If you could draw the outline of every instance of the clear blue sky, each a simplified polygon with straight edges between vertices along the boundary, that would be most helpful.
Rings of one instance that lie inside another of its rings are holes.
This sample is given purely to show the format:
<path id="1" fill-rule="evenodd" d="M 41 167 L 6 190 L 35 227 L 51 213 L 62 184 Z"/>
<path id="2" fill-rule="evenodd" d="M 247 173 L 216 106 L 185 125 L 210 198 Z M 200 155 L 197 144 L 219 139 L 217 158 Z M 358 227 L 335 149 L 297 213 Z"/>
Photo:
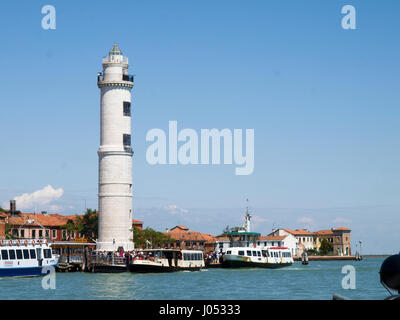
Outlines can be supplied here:
<path id="1" fill-rule="evenodd" d="M 56 209 L 62 213 L 80 213 L 87 207 L 97 208 L 97 151 L 99 144 L 99 90 L 96 84 L 97 72 L 101 70 L 101 60 L 116 41 L 130 60 L 130 72 L 136 75 L 133 93 L 134 215 L 148 226 L 161 230 L 181 223 L 195 230 L 217 234 L 227 225 L 233 226 L 241 224 L 246 197 L 250 199 L 255 229 L 265 234 L 274 226 L 297 228 L 324 229 L 336 226 L 351 227 L 354 241 L 363 240 L 366 252 L 399 252 L 400 228 L 400 128 L 400 81 L 399 1 L 196 1 L 165 1 L 11 1 L 1 4 L 0 29 L 2 47 L 0 51 L 1 84 L 0 130 L 0 205 L 24 193 L 32 193 L 49 185 L 64 192 L 62 196 L 42 205 L 37 204 L 23 211 Z M 153 128 L 167 129 L 169 120 L 177 120 L 179 128 L 255 129 L 255 172 L 250 176 L 235 176 L 233 165 L 217 166 L 149 166 L 146 161 L 146 132 Z M 341 26 L 341 7 L 347 4 L 354 5 L 357 11 L 357 30 L 344 30 Z M 41 27 L 41 7 L 47 3 L 56 7 L 56 30 L 45 31 Z"/>

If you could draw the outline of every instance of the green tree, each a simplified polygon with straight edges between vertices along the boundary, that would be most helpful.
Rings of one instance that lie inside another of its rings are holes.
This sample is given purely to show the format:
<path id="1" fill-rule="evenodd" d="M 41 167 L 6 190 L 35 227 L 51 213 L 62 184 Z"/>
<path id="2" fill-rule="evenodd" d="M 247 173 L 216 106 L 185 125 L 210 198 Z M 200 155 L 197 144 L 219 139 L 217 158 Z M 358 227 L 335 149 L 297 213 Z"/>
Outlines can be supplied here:
<path id="1" fill-rule="evenodd" d="M 0 212 L 6 212 L 6 210 L 4 210 L 1 206 L 0 208 Z"/>
<path id="2" fill-rule="evenodd" d="M 6 223 L 5 226 L 5 238 L 8 239 L 15 239 L 15 238 L 11 232 L 12 229 L 10 224 Z"/>
<path id="3" fill-rule="evenodd" d="M 97 239 L 98 235 L 98 214 L 97 210 L 87 209 L 86 213 L 82 216 L 78 216 L 75 220 L 69 219 L 66 224 L 61 227 L 68 232 L 78 232 L 83 234 L 86 239 L 92 240 Z"/>
<path id="4" fill-rule="evenodd" d="M 98 238 L 98 214 L 97 210 L 87 209 L 86 213 L 82 216 L 77 218 L 76 224 L 78 225 L 78 231 L 84 234 L 85 238 L 93 240 Z"/>
<path id="5" fill-rule="evenodd" d="M 165 243 L 175 242 L 174 241 L 174 239 L 169 236 L 148 227 L 148 228 L 141 230 L 133 225 L 133 242 L 135 243 L 135 247 L 140 247 L 145 248 L 146 246 L 146 241 L 148 241 L 152 244 L 150 246 L 154 248 L 161 247 L 163 247 Z"/>
<path id="6" fill-rule="evenodd" d="M 322 255 L 327 255 L 327 254 L 332 252 L 333 250 L 333 246 L 326 238 L 322 239 L 321 244 L 319 249 L 319 253 Z"/>

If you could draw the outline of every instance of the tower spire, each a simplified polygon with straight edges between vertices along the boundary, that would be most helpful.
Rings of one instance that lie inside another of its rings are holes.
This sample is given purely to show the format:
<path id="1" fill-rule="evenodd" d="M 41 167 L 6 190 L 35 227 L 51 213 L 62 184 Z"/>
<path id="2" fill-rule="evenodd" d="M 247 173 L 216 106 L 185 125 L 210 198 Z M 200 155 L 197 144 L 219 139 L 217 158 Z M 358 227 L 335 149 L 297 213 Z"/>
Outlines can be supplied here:
<path id="1" fill-rule="evenodd" d="M 245 223 L 244 228 L 246 232 L 251 232 L 251 227 L 250 223 L 251 217 L 249 213 L 248 200 L 247 198 L 246 200 L 246 208 Z"/>

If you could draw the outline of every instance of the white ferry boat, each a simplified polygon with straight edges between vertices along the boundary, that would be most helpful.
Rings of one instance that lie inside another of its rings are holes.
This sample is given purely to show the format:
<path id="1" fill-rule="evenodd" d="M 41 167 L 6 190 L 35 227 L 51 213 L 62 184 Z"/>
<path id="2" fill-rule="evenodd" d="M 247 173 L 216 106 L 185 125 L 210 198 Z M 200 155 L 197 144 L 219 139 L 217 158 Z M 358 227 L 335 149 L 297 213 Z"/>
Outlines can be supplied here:
<path id="1" fill-rule="evenodd" d="M 25 276 L 39 276 L 44 275 L 41 270 L 45 267 L 57 267 L 59 256 L 53 254 L 50 246 L 47 240 L 33 240 L 23 239 L 21 240 L 0 240 L 0 277 Z"/>
<path id="2" fill-rule="evenodd" d="M 239 228 L 239 230 L 227 234 L 230 240 L 230 247 L 228 248 L 223 256 L 222 266 L 234 268 L 245 267 L 277 268 L 280 268 L 292 265 L 294 261 L 290 250 L 286 247 L 260 246 L 257 245 L 257 238 L 261 235 L 258 233 L 250 231 L 250 223 L 251 217 L 247 208 L 246 210 L 245 223 L 243 227 Z"/>
<path id="3" fill-rule="evenodd" d="M 151 272 L 165 272 L 188 271 L 198 271 L 205 266 L 202 250 L 191 250 L 169 249 L 144 249 L 135 257 L 128 267 L 129 271 L 134 272 L 146 273 Z"/>
<path id="4" fill-rule="evenodd" d="M 223 257 L 223 267 L 250 267 L 273 268 L 280 268 L 292 265 L 293 261 L 290 250 L 285 247 L 266 247 L 262 248 L 256 247 L 236 247 L 228 249 Z"/>

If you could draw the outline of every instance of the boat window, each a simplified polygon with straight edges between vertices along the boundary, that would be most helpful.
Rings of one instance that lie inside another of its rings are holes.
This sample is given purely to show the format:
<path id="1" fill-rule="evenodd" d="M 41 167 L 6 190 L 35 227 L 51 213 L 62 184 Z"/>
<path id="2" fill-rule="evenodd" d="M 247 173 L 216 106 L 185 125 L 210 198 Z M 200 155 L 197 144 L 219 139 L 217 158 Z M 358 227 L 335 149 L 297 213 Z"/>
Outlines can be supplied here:
<path id="1" fill-rule="evenodd" d="M 30 255 L 31 259 L 36 259 L 36 251 L 33 249 L 28 250 L 30 251 Z"/>
<path id="2" fill-rule="evenodd" d="M 288 257 L 291 257 L 291 253 L 289 251 L 288 253 Z"/>
<path id="3" fill-rule="evenodd" d="M 28 249 L 24 249 L 23 251 L 23 255 L 24 259 L 29 259 L 29 250 Z"/>
<path id="4" fill-rule="evenodd" d="M 8 260 L 8 251 L 6 250 L 1 250 L 2 260 Z"/>
<path id="5" fill-rule="evenodd" d="M 51 258 L 51 249 L 44 249 L 44 258 Z"/>
<path id="6" fill-rule="evenodd" d="M 238 251 L 238 255 L 243 256 L 244 256 L 244 251 Z"/>
<path id="7" fill-rule="evenodd" d="M 18 249 L 16 251 L 17 259 L 23 259 L 22 254 L 22 250 Z"/>
<path id="8" fill-rule="evenodd" d="M 227 254 L 231 254 L 231 251 L 227 251 Z"/>
<path id="9" fill-rule="evenodd" d="M 246 254 L 248 255 L 246 256 L 251 256 L 252 255 L 250 250 L 247 250 Z"/>
<path id="10" fill-rule="evenodd" d="M 16 256 L 15 254 L 15 250 L 11 249 L 9 251 L 9 259 L 11 260 L 15 260 Z"/>
<path id="11" fill-rule="evenodd" d="M 253 256 L 257 256 L 257 251 L 253 251 Z"/>
<path id="12" fill-rule="evenodd" d="M 258 250 L 257 254 L 260 258 L 261 256 L 261 252 L 259 251 Z"/>

